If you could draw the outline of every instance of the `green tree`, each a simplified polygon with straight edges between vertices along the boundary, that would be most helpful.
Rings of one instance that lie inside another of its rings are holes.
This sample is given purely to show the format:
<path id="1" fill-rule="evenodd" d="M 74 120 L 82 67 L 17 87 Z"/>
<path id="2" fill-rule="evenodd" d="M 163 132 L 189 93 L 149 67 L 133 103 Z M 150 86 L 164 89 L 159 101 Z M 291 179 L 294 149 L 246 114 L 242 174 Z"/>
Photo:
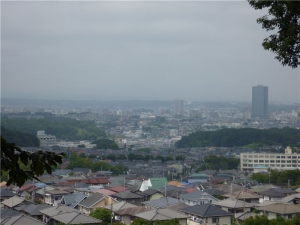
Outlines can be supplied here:
<path id="1" fill-rule="evenodd" d="M 59 154 L 56 154 L 52 152 L 44 151 L 38 151 L 33 153 L 22 150 L 13 143 L 7 143 L 6 140 L 1 137 L 1 172 L 0 176 L 8 174 L 7 186 L 13 183 L 21 187 L 27 180 L 31 180 L 35 179 L 39 181 L 38 176 L 41 176 L 45 171 L 50 174 L 52 173 L 52 167 L 56 167 L 57 165 L 62 163 L 63 153 Z"/>
<path id="2" fill-rule="evenodd" d="M 265 38 L 262 44 L 265 50 L 270 50 L 276 54 L 275 60 L 276 58 L 283 66 L 287 65 L 293 68 L 297 68 L 300 63 L 299 61 L 300 55 L 300 1 L 266 1 L 248 0 L 251 7 L 257 10 L 267 8 L 269 14 L 257 19 L 257 22 L 262 25 L 262 28 L 268 31 L 274 30 L 277 32 L 271 35 L 267 38 Z"/>
<path id="3" fill-rule="evenodd" d="M 91 214 L 90 212 L 90 216 L 103 221 L 103 224 L 107 224 L 111 222 L 112 214 L 108 209 L 102 208 L 96 208 Z"/>
<path id="4" fill-rule="evenodd" d="M 130 224 L 133 225 L 151 225 L 151 222 L 148 221 L 144 219 L 140 218 L 138 218 L 134 219 L 134 221 Z"/>

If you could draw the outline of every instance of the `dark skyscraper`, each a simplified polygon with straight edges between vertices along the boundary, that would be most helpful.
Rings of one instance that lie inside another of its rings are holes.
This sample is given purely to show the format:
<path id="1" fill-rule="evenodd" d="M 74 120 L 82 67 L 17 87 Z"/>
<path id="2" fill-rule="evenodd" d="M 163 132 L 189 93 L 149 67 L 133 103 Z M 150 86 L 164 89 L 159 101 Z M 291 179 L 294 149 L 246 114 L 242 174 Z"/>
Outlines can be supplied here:
<path id="1" fill-rule="evenodd" d="M 266 86 L 259 85 L 257 86 L 252 87 L 252 113 L 251 117 L 254 118 L 267 118 L 269 117 L 268 102 L 268 87 Z"/>

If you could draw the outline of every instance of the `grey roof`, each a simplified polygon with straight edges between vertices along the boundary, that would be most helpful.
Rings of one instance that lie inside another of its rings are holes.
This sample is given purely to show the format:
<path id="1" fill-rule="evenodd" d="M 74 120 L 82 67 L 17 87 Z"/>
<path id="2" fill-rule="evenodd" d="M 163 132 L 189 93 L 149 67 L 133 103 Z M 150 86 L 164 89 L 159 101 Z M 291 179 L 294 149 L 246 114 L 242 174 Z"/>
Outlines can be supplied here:
<path id="1" fill-rule="evenodd" d="M 1 218 L 3 219 L 7 217 L 11 217 L 13 216 L 20 215 L 21 213 L 15 210 L 7 208 L 5 209 L 1 208 Z"/>
<path id="2" fill-rule="evenodd" d="M 74 208 L 75 206 L 84 200 L 87 196 L 83 194 L 79 193 L 71 193 L 73 194 L 65 195 L 63 196 L 62 201 L 66 202 L 65 203 L 65 205 L 69 206 Z"/>
<path id="3" fill-rule="evenodd" d="M 148 189 L 144 191 L 140 194 L 147 196 L 150 196 L 154 194 L 160 192 L 154 189 Z"/>
<path id="4" fill-rule="evenodd" d="M 100 193 L 96 193 L 92 195 L 86 198 L 86 199 L 79 203 L 79 205 L 89 208 L 90 208 L 106 196 Z"/>
<path id="5" fill-rule="evenodd" d="M 228 216 L 232 216 L 232 213 L 227 212 L 216 206 L 208 204 L 203 204 L 205 205 L 196 205 L 185 208 L 181 210 L 183 212 L 201 217 L 217 217 Z"/>
<path id="6" fill-rule="evenodd" d="M 39 211 L 46 208 L 49 208 L 50 206 L 46 204 L 37 204 L 39 205 L 29 204 L 31 205 L 26 205 L 14 208 L 16 209 L 16 210 L 25 212 L 25 213 L 30 215 L 31 216 L 35 216 L 42 215 Z"/>
<path id="7" fill-rule="evenodd" d="M 183 194 L 179 197 L 186 200 L 196 201 L 200 199 L 206 199 L 214 201 L 218 201 L 219 200 L 209 194 L 203 191 L 202 191 L 197 190 L 192 192 L 184 194 Z"/>
<path id="8" fill-rule="evenodd" d="M 69 192 L 57 189 L 53 190 L 49 190 L 45 192 L 48 193 L 52 195 L 65 195 L 69 194 Z"/>
<path id="9" fill-rule="evenodd" d="M 79 211 L 71 207 L 66 206 L 62 205 L 61 206 L 51 207 L 41 210 L 40 211 L 41 213 L 50 217 L 57 215 L 61 213 L 74 212 L 79 212 Z"/>
<path id="10" fill-rule="evenodd" d="M 136 205 L 123 201 L 113 204 L 112 205 L 112 209 L 114 212 L 121 209 L 127 208 L 136 207 Z M 111 205 L 107 205 L 105 206 L 103 207 L 110 210 L 111 210 Z"/>
<path id="11" fill-rule="evenodd" d="M 296 199 L 299 199 L 300 201 L 300 193 L 295 194 L 289 195 L 282 199 L 281 198 L 281 202 L 286 203 L 290 202 Z"/>
<path id="12" fill-rule="evenodd" d="M 34 192 L 41 195 L 44 195 L 45 191 L 55 190 L 55 188 L 51 186 L 46 186 L 43 188 L 39 189 Z"/>
<path id="13" fill-rule="evenodd" d="M 209 194 L 213 196 L 216 196 L 225 194 L 227 192 L 221 191 L 223 190 L 213 189 L 205 189 L 204 191 Z"/>
<path id="14" fill-rule="evenodd" d="M 18 205 L 24 201 L 25 201 L 25 200 L 17 196 L 14 196 L 1 202 L 4 205 L 10 208 L 14 207 Z"/>
<path id="15" fill-rule="evenodd" d="M 212 204 L 217 206 L 229 208 L 236 208 L 234 209 L 238 208 L 249 207 L 247 208 L 252 207 L 254 207 L 259 204 L 255 203 L 248 203 L 240 200 L 228 198 L 229 199 L 221 200 L 223 201 L 213 202 Z"/>
<path id="16" fill-rule="evenodd" d="M 281 193 L 287 194 L 291 194 L 296 193 L 296 191 L 286 188 L 276 188 L 272 189 L 274 190 Z"/>
<path id="17" fill-rule="evenodd" d="M 133 193 L 129 191 L 123 191 L 125 192 L 116 193 L 111 195 L 112 197 L 116 197 L 122 199 L 139 199 L 143 198 L 143 196 Z"/>
<path id="18" fill-rule="evenodd" d="M 72 170 L 68 169 L 56 169 L 56 170 L 52 172 L 52 174 L 61 175 L 63 175 L 71 173 Z"/>
<path id="19" fill-rule="evenodd" d="M 16 195 L 16 194 L 11 191 L 7 189 L 3 189 L 5 190 L 1 191 L 0 196 L 3 197 L 12 197 Z"/>
<path id="20" fill-rule="evenodd" d="M 259 193 L 264 196 L 275 197 L 279 198 L 282 197 L 282 198 L 286 196 L 287 194 L 280 192 L 275 189 L 271 189 L 267 190 Z"/>
<path id="21" fill-rule="evenodd" d="M 178 199 L 169 197 L 163 197 L 163 198 L 147 201 L 143 202 L 144 205 L 157 208 L 165 208 L 169 206 L 175 205 L 180 203 Z"/>
<path id="22" fill-rule="evenodd" d="M 1 214 L 0 223 L 4 225 L 43 225 L 46 224 L 33 218 L 25 215 L 21 213 L 11 209 L 1 209 Z"/>
<path id="23" fill-rule="evenodd" d="M 73 172 L 80 172 L 87 173 L 91 171 L 91 169 L 89 168 L 73 168 Z"/>
<path id="24" fill-rule="evenodd" d="M 188 218 L 188 216 L 182 213 L 178 212 L 168 209 L 156 209 L 152 210 L 136 214 L 135 216 L 141 218 L 145 219 L 149 221 L 164 220 L 171 220 L 176 218 L 181 219 Z"/>
<path id="25" fill-rule="evenodd" d="M 76 212 L 69 212 L 61 214 L 60 214 L 53 216 L 52 215 L 52 219 L 60 222 L 66 224 L 97 224 L 102 223 L 102 221 L 86 215 Z"/>

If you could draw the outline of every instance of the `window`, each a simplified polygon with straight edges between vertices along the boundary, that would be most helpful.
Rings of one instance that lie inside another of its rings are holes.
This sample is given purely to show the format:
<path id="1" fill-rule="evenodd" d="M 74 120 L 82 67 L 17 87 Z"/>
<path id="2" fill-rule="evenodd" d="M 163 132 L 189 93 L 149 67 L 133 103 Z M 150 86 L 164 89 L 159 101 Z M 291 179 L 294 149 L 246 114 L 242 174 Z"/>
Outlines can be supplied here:
<path id="1" fill-rule="evenodd" d="M 219 223 L 219 218 L 212 218 L 212 223 Z"/>

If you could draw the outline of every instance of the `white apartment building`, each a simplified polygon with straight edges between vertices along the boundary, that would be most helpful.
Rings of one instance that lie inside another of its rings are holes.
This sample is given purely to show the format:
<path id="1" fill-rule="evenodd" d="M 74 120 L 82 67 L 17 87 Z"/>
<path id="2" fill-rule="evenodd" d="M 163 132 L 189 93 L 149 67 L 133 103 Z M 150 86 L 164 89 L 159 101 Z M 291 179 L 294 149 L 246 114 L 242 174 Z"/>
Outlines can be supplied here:
<path id="1" fill-rule="evenodd" d="M 289 170 L 300 169 L 300 154 L 292 153 L 292 149 L 288 146 L 285 150 L 285 153 L 280 154 L 272 153 L 241 153 L 240 156 L 240 162 L 241 170 L 244 171 L 253 171 L 253 167 L 261 165 L 266 166 L 271 169 L 274 170 Z"/>
<path id="2" fill-rule="evenodd" d="M 37 138 L 39 139 L 40 143 L 40 147 L 46 147 L 56 145 L 56 137 L 52 135 L 46 134 L 44 130 L 40 131 L 37 131 Z"/>

